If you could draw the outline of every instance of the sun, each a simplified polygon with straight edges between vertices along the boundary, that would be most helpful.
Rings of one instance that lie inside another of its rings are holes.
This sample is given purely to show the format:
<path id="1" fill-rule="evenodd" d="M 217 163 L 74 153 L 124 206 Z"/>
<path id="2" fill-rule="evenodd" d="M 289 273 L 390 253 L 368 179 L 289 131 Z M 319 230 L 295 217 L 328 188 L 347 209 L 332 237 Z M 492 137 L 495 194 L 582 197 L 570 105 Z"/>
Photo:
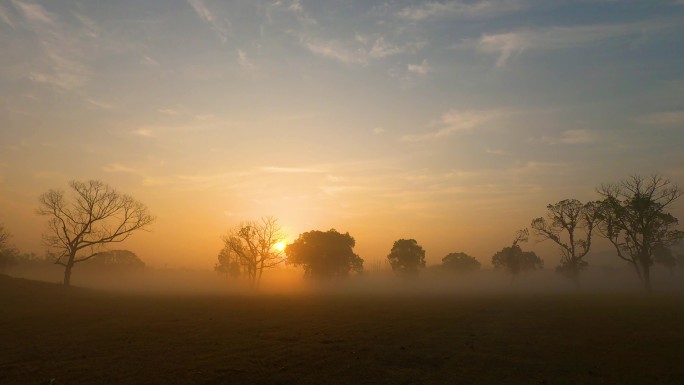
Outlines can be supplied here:
<path id="1" fill-rule="evenodd" d="M 276 250 L 281 251 L 283 251 L 285 248 L 285 243 L 281 241 L 282 242 L 277 242 L 274 246 Z"/>

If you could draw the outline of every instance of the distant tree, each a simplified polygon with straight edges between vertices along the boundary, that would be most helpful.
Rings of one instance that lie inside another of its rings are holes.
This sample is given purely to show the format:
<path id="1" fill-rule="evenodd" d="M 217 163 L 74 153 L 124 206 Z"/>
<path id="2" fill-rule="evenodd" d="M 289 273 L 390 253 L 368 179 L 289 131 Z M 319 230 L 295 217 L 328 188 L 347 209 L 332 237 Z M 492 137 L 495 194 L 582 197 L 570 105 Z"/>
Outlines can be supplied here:
<path id="1" fill-rule="evenodd" d="M 363 259 L 353 252 L 356 240 L 348 233 L 341 234 L 333 228 L 327 232 L 317 231 L 311 231 L 300 234 L 296 240 L 285 248 L 288 264 L 304 267 L 306 277 L 324 279 L 346 277 L 351 271 L 359 274 L 363 272 Z"/>
<path id="2" fill-rule="evenodd" d="M 140 270 L 146 267 L 145 263 L 135 254 L 128 250 L 110 250 L 100 252 L 95 255 L 84 264 L 90 267 L 100 268 L 104 268 L 108 270 L 125 271 Z"/>
<path id="3" fill-rule="evenodd" d="M 239 277 L 241 273 L 241 268 L 239 258 L 237 254 L 233 252 L 229 247 L 224 246 L 224 248 L 219 252 L 218 257 L 218 261 L 215 265 L 214 269 L 217 273 L 225 275 L 226 277 L 235 278 Z"/>
<path id="4" fill-rule="evenodd" d="M 244 222 L 229 230 L 223 237 L 225 251 L 224 256 L 229 256 L 238 262 L 243 273 L 245 273 L 252 289 L 258 289 L 264 269 L 272 268 L 284 261 L 283 252 L 275 246 L 283 240 L 284 236 L 276 218 L 270 217 L 264 217 L 257 221 L 250 221 Z"/>
<path id="5" fill-rule="evenodd" d="M 415 239 L 400 239 L 395 241 L 391 250 L 387 257 L 393 270 L 398 273 L 404 275 L 418 275 L 419 269 L 425 267 L 425 250 L 419 245 Z"/>
<path id="6" fill-rule="evenodd" d="M 655 263 L 660 264 L 669 269 L 671 275 L 678 263 L 677 258 L 669 247 L 659 244 L 654 247 L 653 252 L 653 258 Z"/>
<path id="7" fill-rule="evenodd" d="M 587 262 L 583 259 L 589 252 L 592 240 L 592 234 L 598 222 L 599 211 L 597 203 L 591 202 L 584 204 L 574 199 L 567 199 L 554 204 L 547 205 L 547 218 L 541 217 L 532 220 L 531 227 L 534 233 L 543 240 L 550 240 L 558 245 L 561 253 L 560 265 L 556 270 L 567 275 L 579 286 L 579 274 L 587 266 Z"/>
<path id="8" fill-rule="evenodd" d="M 7 245 L 8 240 L 11 238 L 11 234 L 6 230 L 3 224 L 0 224 L 0 248 L 5 248 Z"/>
<path id="9" fill-rule="evenodd" d="M 442 268 L 449 271 L 458 272 L 470 272 L 478 270 L 481 268 L 481 263 L 475 258 L 465 253 L 461 252 L 456 252 L 446 255 L 442 260 Z"/>
<path id="10" fill-rule="evenodd" d="M 526 228 L 518 231 L 511 246 L 504 248 L 492 256 L 492 265 L 497 269 L 502 269 L 511 274 L 513 279 L 519 274 L 526 271 L 539 269 L 543 268 L 543 261 L 533 252 L 527 252 L 522 250 L 519 244 L 528 240 L 529 232 Z"/>
<path id="11" fill-rule="evenodd" d="M 39 214 L 49 217 L 48 232 L 43 235 L 44 240 L 55 256 L 54 263 L 65 267 L 63 285 L 70 286 L 72 270 L 75 264 L 86 261 L 96 256 L 106 244 L 124 242 L 134 231 L 146 229 L 154 220 L 145 206 L 128 195 L 122 194 L 102 182 L 93 180 L 86 182 L 73 181 L 68 184 L 72 190 L 72 196 L 69 200 L 62 191 L 51 189 L 39 198 Z"/>
<path id="12" fill-rule="evenodd" d="M 17 255 L 19 253 L 8 245 L 8 241 L 11 237 L 11 235 L 4 227 L 4 225 L 0 224 L 0 274 L 5 272 L 17 264 Z"/>
<path id="13" fill-rule="evenodd" d="M 684 233 L 676 229 L 679 220 L 669 213 L 670 206 L 682 195 L 681 189 L 663 177 L 656 175 L 646 178 L 635 175 L 619 183 L 603 185 L 597 189 L 598 193 L 604 197 L 601 206 L 601 223 L 599 230 L 614 246 L 619 257 L 632 265 L 640 279 L 646 291 L 651 291 L 651 284 L 650 269 L 655 261 L 654 251 L 663 246 L 667 247 L 684 238 Z"/>

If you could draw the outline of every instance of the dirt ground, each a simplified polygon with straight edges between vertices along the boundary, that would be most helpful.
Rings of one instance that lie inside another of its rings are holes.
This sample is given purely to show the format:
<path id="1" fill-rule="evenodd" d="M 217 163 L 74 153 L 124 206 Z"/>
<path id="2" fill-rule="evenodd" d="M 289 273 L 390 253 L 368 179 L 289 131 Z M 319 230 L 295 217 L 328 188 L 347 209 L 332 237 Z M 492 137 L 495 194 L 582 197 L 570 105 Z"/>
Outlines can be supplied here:
<path id="1" fill-rule="evenodd" d="M 108 293 L 0 276 L 0 384 L 351 384 L 684 384 L 684 297 L 680 295 L 601 294 L 505 295 L 341 295 L 181 295 Z"/>

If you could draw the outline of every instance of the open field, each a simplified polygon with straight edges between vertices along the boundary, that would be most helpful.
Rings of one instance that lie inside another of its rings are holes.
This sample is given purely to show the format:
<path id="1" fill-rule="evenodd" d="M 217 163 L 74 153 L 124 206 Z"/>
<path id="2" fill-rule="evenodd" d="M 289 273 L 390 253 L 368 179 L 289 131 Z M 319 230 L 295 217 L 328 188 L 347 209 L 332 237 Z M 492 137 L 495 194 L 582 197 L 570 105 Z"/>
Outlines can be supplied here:
<path id="1" fill-rule="evenodd" d="M 239 295 L 120 294 L 87 290 L 0 276 L 0 384 L 13 384 L 417 384 L 681 384 L 684 377 L 684 298 L 680 295 L 603 294 L 503 295 L 417 295 L 361 294 L 257 296 Z"/>

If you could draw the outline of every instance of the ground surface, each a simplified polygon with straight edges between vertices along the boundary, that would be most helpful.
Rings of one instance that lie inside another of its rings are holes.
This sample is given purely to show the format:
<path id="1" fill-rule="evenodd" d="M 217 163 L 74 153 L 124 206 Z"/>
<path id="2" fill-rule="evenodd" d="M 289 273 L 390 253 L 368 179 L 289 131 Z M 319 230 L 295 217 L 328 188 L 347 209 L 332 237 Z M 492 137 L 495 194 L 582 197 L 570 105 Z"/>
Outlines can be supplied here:
<path id="1" fill-rule="evenodd" d="M 423 384 L 682 384 L 684 373 L 684 297 L 656 295 L 650 297 L 633 294 L 505 296 L 359 296 L 218 296 L 140 295 L 104 293 L 0 276 L 0 384 Z"/>

